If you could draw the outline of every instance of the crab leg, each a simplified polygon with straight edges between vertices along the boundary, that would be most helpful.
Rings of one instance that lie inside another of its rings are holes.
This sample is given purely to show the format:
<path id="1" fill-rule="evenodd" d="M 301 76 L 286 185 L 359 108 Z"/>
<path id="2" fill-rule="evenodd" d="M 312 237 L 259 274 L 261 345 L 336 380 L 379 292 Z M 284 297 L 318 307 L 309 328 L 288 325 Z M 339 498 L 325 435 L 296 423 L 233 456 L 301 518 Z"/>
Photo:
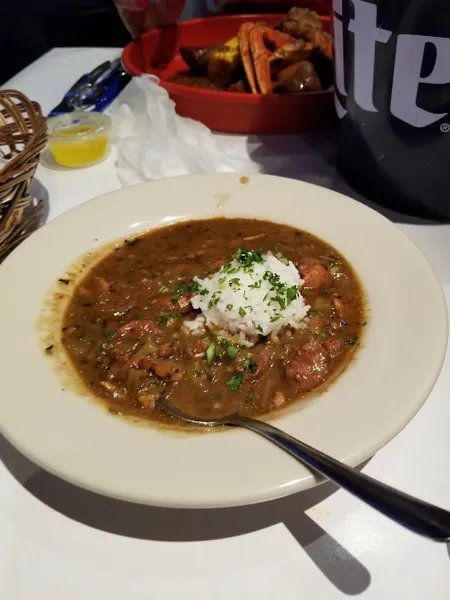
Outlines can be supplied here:
<path id="1" fill-rule="evenodd" d="M 295 41 L 291 36 L 274 30 L 265 26 L 257 25 L 250 30 L 249 41 L 251 55 L 253 60 L 254 70 L 259 89 L 261 94 L 272 94 L 272 88 L 270 62 L 269 58 L 272 53 L 268 46 L 270 46 L 274 49 Z"/>
<path id="2" fill-rule="evenodd" d="M 247 22 L 241 25 L 238 35 L 240 52 L 242 61 L 250 88 L 253 94 L 257 94 L 258 92 L 252 58 L 250 51 L 250 43 L 249 41 L 251 32 L 255 27 L 255 23 Z"/>

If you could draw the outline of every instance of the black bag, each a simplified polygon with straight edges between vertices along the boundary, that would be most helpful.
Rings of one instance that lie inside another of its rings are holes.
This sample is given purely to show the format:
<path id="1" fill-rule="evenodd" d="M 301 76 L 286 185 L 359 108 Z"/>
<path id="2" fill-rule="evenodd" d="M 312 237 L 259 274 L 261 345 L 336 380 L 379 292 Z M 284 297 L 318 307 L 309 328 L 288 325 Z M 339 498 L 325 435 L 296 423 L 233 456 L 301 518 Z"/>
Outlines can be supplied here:
<path id="1" fill-rule="evenodd" d="M 359 191 L 374 201 L 395 208 L 433 218 L 450 219 L 450 0 L 334 0 L 336 109 L 341 120 L 341 131 L 338 166 L 345 178 Z"/>

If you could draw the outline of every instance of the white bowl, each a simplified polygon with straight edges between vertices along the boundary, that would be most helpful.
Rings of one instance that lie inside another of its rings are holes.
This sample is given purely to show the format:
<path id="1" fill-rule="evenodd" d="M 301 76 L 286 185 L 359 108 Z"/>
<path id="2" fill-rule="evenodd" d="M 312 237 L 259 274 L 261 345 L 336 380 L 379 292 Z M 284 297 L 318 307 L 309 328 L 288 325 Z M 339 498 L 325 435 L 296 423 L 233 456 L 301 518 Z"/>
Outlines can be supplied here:
<path id="1" fill-rule="evenodd" d="M 289 224 L 316 234 L 341 251 L 357 270 L 367 294 L 369 316 L 363 343 L 354 362 L 325 393 L 273 418 L 278 427 L 352 466 L 366 460 L 406 425 L 427 398 L 440 372 L 447 343 L 447 312 L 442 290 L 428 262 L 410 240 L 385 218 L 353 200 L 323 188 L 292 180 L 253 174 L 245 185 L 235 174 L 216 174 L 167 179 L 121 190 L 93 200 L 59 217 L 32 235 L 5 260 L 0 269 L 0 323 L 1 341 L 0 420 L 3 434 L 25 455 L 52 473 L 91 490 L 127 500 L 166 506 L 193 507 L 229 506 L 267 500 L 310 487 L 318 481 L 309 470 L 260 437 L 243 430 L 228 430 L 222 433 L 183 434 L 167 432 L 150 425 L 138 426 L 123 418 L 110 415 L 100 403 L 63 388 L 44 349 L 36 325 L 48 290 L 78 256 L 103 244 L 181 219 L 218 215 L 256 217 Z"/>

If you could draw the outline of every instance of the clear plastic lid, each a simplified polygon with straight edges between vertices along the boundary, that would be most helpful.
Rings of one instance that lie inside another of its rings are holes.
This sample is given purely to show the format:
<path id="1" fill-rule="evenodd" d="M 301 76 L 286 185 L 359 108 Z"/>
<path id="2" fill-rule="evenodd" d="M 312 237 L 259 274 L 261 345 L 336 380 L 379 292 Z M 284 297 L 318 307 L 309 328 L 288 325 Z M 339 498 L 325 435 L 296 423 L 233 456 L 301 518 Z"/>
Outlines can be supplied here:
<path id="1" fill-rule="evenodd" d="M 85 140 L 100 135 L 109 135 L 112 123 L 110 118 L 105 114 L 97 112 L 90 112 L 76 111 L 49 118 L 47 122 L 48 133 L 50 141 L 64 141 L 68 142 Z"/>

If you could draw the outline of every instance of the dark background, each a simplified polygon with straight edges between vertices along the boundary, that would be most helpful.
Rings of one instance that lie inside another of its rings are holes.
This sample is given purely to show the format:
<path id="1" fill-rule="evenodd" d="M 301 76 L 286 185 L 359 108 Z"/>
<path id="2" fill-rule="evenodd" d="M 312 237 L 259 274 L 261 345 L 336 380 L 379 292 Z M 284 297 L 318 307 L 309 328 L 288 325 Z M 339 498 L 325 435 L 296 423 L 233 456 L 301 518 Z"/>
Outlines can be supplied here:
<path id="1" fill-rule="evenodd" d="M 119 16 L 112 0 L 0 0 L 0 85 L 45 53 L 55 47 L 122 47 L 127 44 L 131 37 Z M 224 12 L 242 13 L 263 12 L 285 12 L 296 5 L 312 8 L 321 13 L 331 13 L 331 0 L 215 0 Z M 206 0 L 198 0 L 192 3 L 193 8 L 192 15 L 206 14 Z"/>
<path id="2" fill-rule="evenodd" d="M 118 14 L 112 0 L 0 0 L 0 85 L 53 47 L 76 47 L 89 46 L 94 47 L 123 46 L 131 39 Z"/>

